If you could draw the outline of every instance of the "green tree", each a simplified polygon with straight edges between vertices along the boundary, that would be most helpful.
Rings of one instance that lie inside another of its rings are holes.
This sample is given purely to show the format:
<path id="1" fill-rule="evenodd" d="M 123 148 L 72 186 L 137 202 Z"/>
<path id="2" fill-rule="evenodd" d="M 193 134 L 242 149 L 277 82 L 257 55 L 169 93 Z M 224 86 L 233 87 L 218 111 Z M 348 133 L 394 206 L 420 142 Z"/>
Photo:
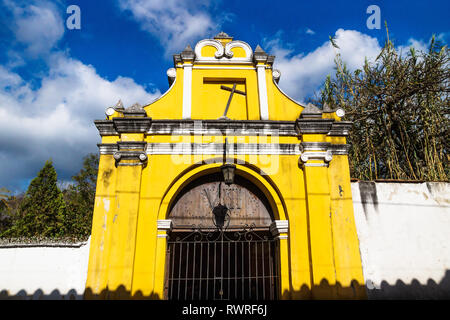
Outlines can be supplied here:
<path id="1" fill-rule="evenodd" d="M 0 210 L 1 210 L 8 207 L 8 205 L 7 201 L 10 197 L 12 192 L 2 186 L 0 189 Z"/>
<path id="2" fill-rule="evenodd" d="M 66 235 L 80 239 L 85 239 L 90 235 L 91 231 L 92 220 L 94 205 L 98 169 L 99 157 L 97 154 L 88 154 L 83 160 L 83 166 L 79 173 L 71 178 L 74 183 L 63 193 L 67 204 L 67 209 L 64 221 L 66 231 Z"/>
<path id="3" fill-rule="evenodd" d="M 0 234 L 5 230 L 6 230 L 11 226 L 12 222 L 10 211 L 10 206 L 9 202 L 11 198 L 11 191 L 3 187 L 1 188 L 0 189 Z"/>
<path id="4" fill-rule="evenodd" d="M 57 186 L 57 174 L 50 159 L 45 164 L 36 177 L 32 180 L 24 197 L 20 205 L 18 214 L 19 216 L 11 228 L 2 233 L 1 237 L 33 237 L 52 238 L 64 236 L 64 219 L 66 208 L 62 193 Z"/>

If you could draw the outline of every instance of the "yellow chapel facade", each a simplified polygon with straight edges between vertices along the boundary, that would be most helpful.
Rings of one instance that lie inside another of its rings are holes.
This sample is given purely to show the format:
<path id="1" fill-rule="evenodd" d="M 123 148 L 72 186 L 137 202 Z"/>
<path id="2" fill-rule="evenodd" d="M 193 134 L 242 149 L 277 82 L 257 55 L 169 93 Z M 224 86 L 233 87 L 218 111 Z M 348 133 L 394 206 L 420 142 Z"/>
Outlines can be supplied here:
<path id="1" fill-rule="evenodd" d="M 279 87 L 280 71 L 273 69 L 274 58 L 258 47 L 253 50 L 246 42 L 236 40 L 221 31 L 215 38 L 202 40 L 173 57 L 174 66 L 167 71 L 170 88 L 160 98 L 144 106 L 136 104 L 126 108 L 120 103 L 106 110 L 106 119 L 94 121 L 101 136 L 99 169 L 94 210 L 85 298 L 116 299 L 136 298 L 182 300 L 313 299 L 366 299 L 359 244 L 354 219 L 346 138 L 352 124 L 344 119 L 344 110 L 319 109 L 311 104 L 302 105 L 286 95 Z"/>

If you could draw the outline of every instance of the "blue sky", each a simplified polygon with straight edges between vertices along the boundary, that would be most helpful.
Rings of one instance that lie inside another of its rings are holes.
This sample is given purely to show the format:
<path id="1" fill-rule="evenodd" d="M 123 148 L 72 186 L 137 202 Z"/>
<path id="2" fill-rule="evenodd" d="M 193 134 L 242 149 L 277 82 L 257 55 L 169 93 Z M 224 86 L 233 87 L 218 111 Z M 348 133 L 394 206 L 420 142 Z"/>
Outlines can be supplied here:
<path id="1" fill-rule="evenodd" d="M 16 192 L 24 191 L 48 158 L 52 158 L 61 181 L 67 181 L 80 170 L 82 157 L 90 152 L 97 152 L 97 143 L 101 141 L 93 124 L 94 119 L 104 119 L 104 109 L 122 99 L 126 107 L 136 102 L 147 104 L 168 89 L 166 70 L 172 66 L 172 54 L 179 53 L 189 43 L 193 48 L 196 42 L 205 38 L 211 38 L 221 30 L 239 40 L 247 41 L 254 49 L 258 43 L 269 53 L 276 55 L 275 65 L 281 72 L 280 87 L 298 101 L 304 101 L 318 91 L 327 74 L 333 74 L 333 59 L 337 51 L 329 45 L 329 35 L 336 37 L 340 53 L 351 69 L 359 68 L 366 57 L 371 61 L 377 55 L 386 38 L 384 20 L 388 22 L 390 37 L 397 48 L 405 52 L 412 46 L 419 50 L 425 50 L 433 33 L 444 45 L 450 40 L 450 3 L 446 1 L 235 1 L 114 0 L 106 1 L 45 0 L 24 1 L 0 0 L 0 185 Z M 81 30 L 71 30 L 66 27 L 68 5 L 77 5 L 81 11 Z M 365 11 L 371 4 L 380 7 L 381 29 L 368 29 L 366 22 L 370 15 Z"/>

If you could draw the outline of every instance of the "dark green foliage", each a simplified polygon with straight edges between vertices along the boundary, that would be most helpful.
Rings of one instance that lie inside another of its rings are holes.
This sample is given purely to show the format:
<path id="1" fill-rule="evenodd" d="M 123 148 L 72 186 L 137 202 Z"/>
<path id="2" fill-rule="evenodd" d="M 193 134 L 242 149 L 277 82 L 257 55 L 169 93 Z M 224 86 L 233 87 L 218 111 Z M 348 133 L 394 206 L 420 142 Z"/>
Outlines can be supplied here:
<path id="1" fill-rule="evenodd" d="M 12 220 L 10 210 L 10 206 L 9 202 L 11 199 L 11 193 L 8 189 L 4 188 L 0 188 L 0 234 L 4 231 L 10 228 L 12 224 Z"/>
<path id="2" fill-rule="evenodd" d="M 72 177 L 74 184 L 64 191 L 64 195 L 67 205 L 65 220 L 66 235 L 69 236 L 79 238 L 86 238 L 90 235 L 92 222 L 92 217 L 94 205 L 95 195 L 99 158 L 97 154 L 90 154 L 84 158 L 83 167 L 76 176 Z"/>
<path id="3" fill-rule="evenodd" d="M 327 77 L 318 103 L 323 105 L 327 103 L 330 107 L 340 107 L 346 110 L 346 120 L 353 121 L 354 126 L 348 140 L 352 146 L 349 156 L 352 177 L 365 180 L 382 179 L 402 179 L 434 181 L 448 181 L 450 174 L 449 169 L 448 138 L 450 134 L 449 130 L 450 56 L 448 47 L 439 45 L 433 37 L 428 52 L 416 52 L 412 47 L 407 54 L 397 52 L 388 35 L 386 43 L 374 63 L 365 62 L 363 68 L 352 72 L 348 69 L 338 53 L 336 57 L 336 77 Z"/>
<path id="4" fill-rule="evenodd" d="M 36 178 L 32 180 L 27 191 L 24 195 L 1 197 L 3 205 L 0 208 L 0 237 L 11 239 L 34 239 L 38 241 L 45 239 L 61 239 L 67 241 L 74 241 L 87 240 L 91 231 L 92 218 L 99 159 L 98 155 L 90 154 L 84 158 L 83 167 L 78 174 L 72 177 L 73 183 L 66 189 L 61 192 L 57 185 L 57 175 L 51 161 L 47 161 Z"/>
<path id="5" fill-rule="evenodd" d="M 48 238 L 60 237 L 64 235 L 64 219 L 66 208 L 62 193 L 57 186 L 57 175 L 51 161 L 47 161 L 39 173 L 37 177 L 32 180 L 18 210 L 18 216 L 11 227 L 2 234 L 3 237 L 7 237 L 38 236 Z"/>

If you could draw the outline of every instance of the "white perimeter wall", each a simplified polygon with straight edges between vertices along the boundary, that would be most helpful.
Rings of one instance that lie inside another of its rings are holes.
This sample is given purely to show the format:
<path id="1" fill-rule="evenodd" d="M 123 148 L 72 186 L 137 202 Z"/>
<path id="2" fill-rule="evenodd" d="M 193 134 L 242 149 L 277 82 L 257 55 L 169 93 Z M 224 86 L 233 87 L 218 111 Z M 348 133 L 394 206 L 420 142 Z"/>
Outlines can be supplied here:
<path id="1" fill-rule="evenodd" d="M 450 298 L 450 183 L 388 183 L 358 182 L 352 184 L 352 193 L 354 205 L 355 219 L 360 246 L 364 274 L 369 298 L 374 299 L 404 298 L 415 299 L 431 299 Z"/>
<path id="2" fill-rule="evenodd" d="M 7 247 L 0 245 L 0 299 L 10 298 L 27 299 L 82 299 L 86 282 L 89 252 L 89 241 L 72 247 Z"/>
<path id="3" fill-rule="evenodd" d="M 356 223 L 365 280 L 369 298 L 373 299 L 406 298 L 450 298 L 450 183 L 389 183 L 357 182 L 352 184 L 352 191 Z M 0 246 L 0 299 L 8 297 L 34 299 L 65 299 L 82 298 L 86 281 L 89 251 L 89 242 L 76 247 L 67 248 L 49 247 L 19 247 L 15 248 Z"/>

